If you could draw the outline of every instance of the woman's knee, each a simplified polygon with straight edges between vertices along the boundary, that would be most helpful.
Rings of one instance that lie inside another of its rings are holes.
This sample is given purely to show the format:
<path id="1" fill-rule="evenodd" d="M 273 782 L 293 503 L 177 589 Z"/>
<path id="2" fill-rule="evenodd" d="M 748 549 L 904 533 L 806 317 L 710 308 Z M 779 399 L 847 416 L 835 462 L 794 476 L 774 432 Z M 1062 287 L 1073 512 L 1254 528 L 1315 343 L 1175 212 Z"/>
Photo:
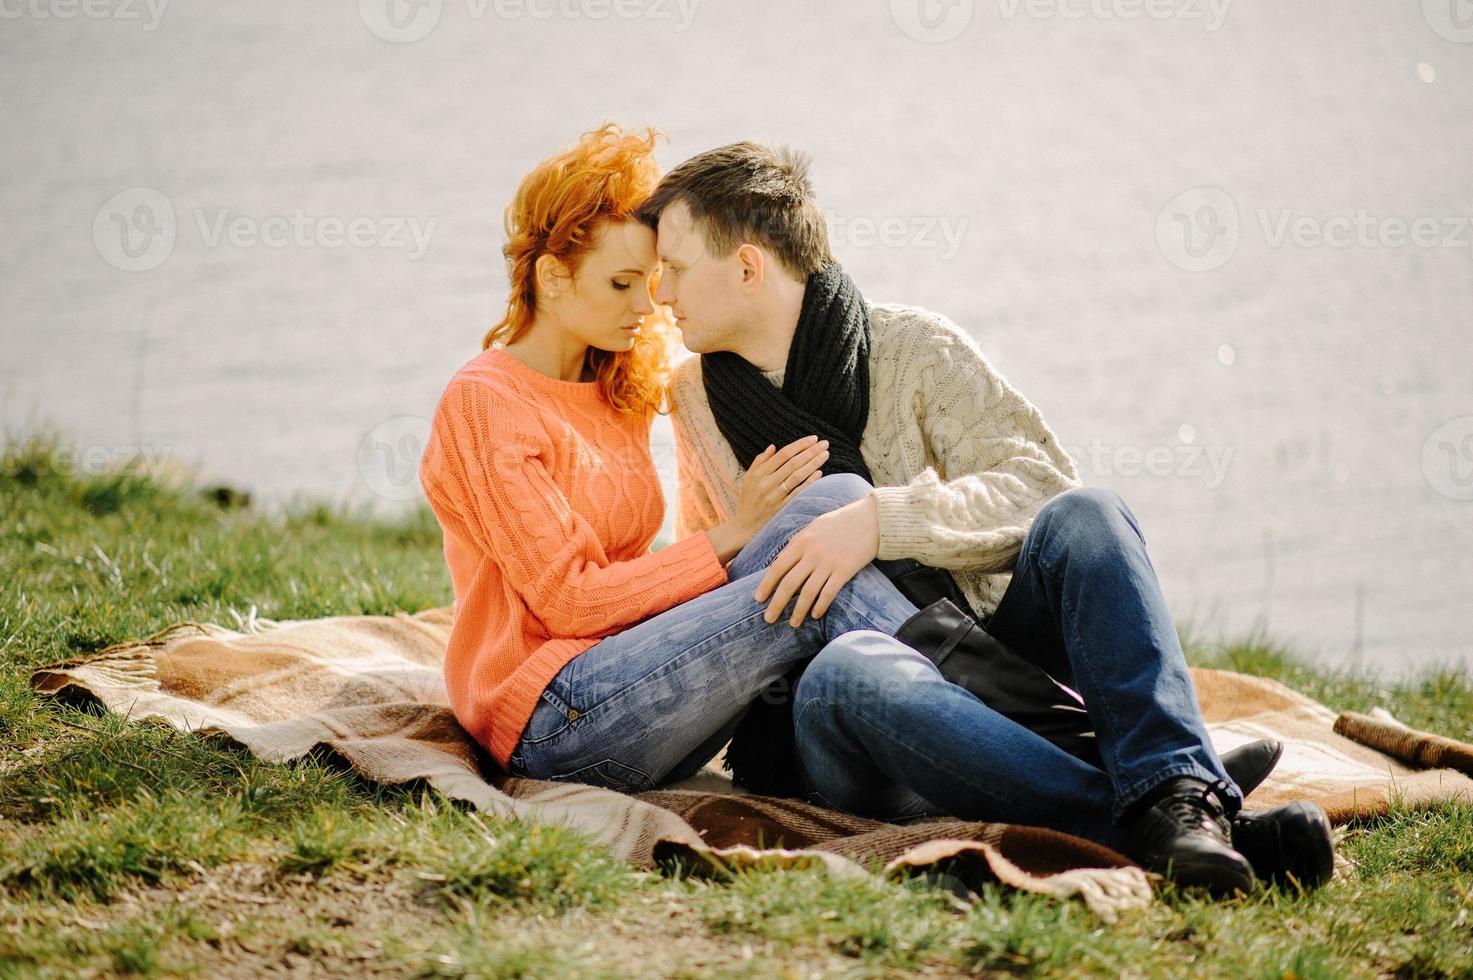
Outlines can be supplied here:
<path id="1" fill-rule="evenodd" d="M 849 473 L 838 473 L 824 476 L 799 492 L 790 505 L 815 513 L 827 513 L 862 499 L 868 495 L 874 487 L 861 476 Z"/>
<path id="2" fill-rule="evenodd" d="M 792 537 L 817 518 L 863 498 L 873 487 L 862 478 L 852 474 L 833 474 L 822 478 L 798 492 L 765 526 L 759 536 L 748 543 L 727 568 L 729 577 L 734 579 L 753 573 L 766 566 Z"/>

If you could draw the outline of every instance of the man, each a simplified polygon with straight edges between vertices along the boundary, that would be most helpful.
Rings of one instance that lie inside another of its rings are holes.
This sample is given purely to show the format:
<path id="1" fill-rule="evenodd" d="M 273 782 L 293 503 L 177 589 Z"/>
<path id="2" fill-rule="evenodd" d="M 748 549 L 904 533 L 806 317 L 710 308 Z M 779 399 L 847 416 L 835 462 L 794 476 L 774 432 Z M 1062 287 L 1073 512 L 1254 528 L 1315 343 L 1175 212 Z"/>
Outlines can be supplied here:
<path id="1" fill-rule="evenodd" d="M 868 304 L 833 258 L 803 157 L 744 141 L 700 154 L 668 173 L 639 216 L 657 231 L 662 273 L 655 301 L 672 307 L 693 357 L 677 365 L 670 389 L 679 463 L 678 535 L 685 537 L 731 515 L 742 476 L 758 454 L 813 433 L 831 442 L 827 473 L 858 473 L 874 488 L 858 500 L 812 522 L 777 555 L 754 593 L 770 623 L 792 606 L 791 624 L 823 616 L 840 588 L 868 563 L 910 560 L 950 571 L 985 630 L 1055 675 L 1073 678 L 1088 707 L 1108 770 L 1104 775 L 1019 726 L 1007 736 L 1015 751 L 943 751 L 968 735 L 967 713 L 990 710 L 971 694 L 962 700 L 921 654 L 864 656 L 860 645 L 821 652 L 806 668 L 794 694 L 794 763 L 809 798 L 857 811 L 883 799 L 892 815 L 944 812 L 974 819 L 1030 818 L 1047 824 L 1050 807 L 1069 805 L 1063 785 L 1040 785 L 1017 759 L 1045 760 L 1071 792 L 1110 796 L 1122 850 L 1150 870 L 1220 893 L 1249 889 L 1257 877 L 1325 880 L 1332 860 L 1328 822 L 1313 804 L 1294 804 L 1254 817 L 1239 813 L 1244 798 L 1209 742 L 1183 654 L 1133 514 L 1113 491 L 1087 487 L 1035 407 L 995 371 L 968 336 L 944 317 L 917 307 Z M 930 710 L 945 697 L 953 714 Z"/>

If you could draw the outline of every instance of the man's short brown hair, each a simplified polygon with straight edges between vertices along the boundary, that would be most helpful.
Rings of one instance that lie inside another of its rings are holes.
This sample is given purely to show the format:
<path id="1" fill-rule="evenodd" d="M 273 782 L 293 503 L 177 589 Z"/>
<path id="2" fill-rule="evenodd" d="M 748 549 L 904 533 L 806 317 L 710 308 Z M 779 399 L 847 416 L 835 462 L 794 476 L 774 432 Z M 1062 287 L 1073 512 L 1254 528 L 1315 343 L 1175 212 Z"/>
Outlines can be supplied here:
<path id="1" fill-rule="evenodd" d="M 801 281 L 833 262 L 825 218 L 816 203 L 809 175 L 809 157 L 782 146 L 775 150 L 747 140 L 704 152 L 683 162 L 666 175 L 637 212 L 638 219 L 655 229 L 665 208 L 678 202 L 686 205 L 712 256 L 726 256 L 747 241 L 770 249 L 789 273 Z"/>

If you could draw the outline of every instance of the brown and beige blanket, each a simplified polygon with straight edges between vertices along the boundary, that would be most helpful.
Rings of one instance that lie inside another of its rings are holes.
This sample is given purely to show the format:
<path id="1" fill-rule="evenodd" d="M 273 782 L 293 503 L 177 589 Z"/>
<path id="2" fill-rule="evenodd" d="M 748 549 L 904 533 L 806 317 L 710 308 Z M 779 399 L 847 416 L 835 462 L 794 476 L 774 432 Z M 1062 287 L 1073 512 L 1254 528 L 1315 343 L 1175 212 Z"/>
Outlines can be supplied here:
<path id="1" fill-rule="evenodd" d="M 213 624 L 178 623 L 148 638 L 34 670 L 30 682 L 39 692 L 70 700 L 93 701 L 137 721 L 158 720 L 185 731 L 224 734 L 263 759 L 286 762 L 316 751 L 334 756 L 368 779 L 390 784 L 419 780 L 480 810 L 532 820 L 568 823 L 643 868 L 675 862 L 712 872 L 739 866 L 822 866 L 836 874 L 865 875 L 864 866 L 878 860 L 887 876 L 938 872 L 1063 897 L 1076 896 L 1103 917 L 1151 902 L 1153 877 L 1108 848 L 1044 828 L 944 819 L 895 826 L 785 799 L 753 795 L 734 789 L 716 763 L 679 784 L 633 795 L 571 783 L 514 778 L 503 772 L 457 723 L 446 701 L 441 664 L 451 622 L 448 607 L 413 614 L 350 616 L 276 622 L 251 617 L 234 630 Z M 1250 810 L 1302 798 L 1322 804 L 1335 824 L 1383 812 L 1397 795 L 1413 806 L 1450 799 L 1473 804 L 1473 746 L 1405 728 L 1381 711 L 1372 716 L 1341 714 L 1272 680 L 1194 667 L 1193 677 L 1214 745 L 1221 752 L 1264 736 L 1279 737 L 1288 747 L 1276 770 L 1248 800 Z"/>

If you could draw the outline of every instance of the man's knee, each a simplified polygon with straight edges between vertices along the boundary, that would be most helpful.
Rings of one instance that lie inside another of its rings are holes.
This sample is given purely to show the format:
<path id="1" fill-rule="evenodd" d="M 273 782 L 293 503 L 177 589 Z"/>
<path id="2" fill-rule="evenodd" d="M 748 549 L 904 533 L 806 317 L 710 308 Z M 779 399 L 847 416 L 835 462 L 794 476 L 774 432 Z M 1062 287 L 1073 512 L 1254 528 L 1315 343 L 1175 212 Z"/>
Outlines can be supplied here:
<path id="1" fill-rule="evenodd" d="M 1085 486 L 1066 490 L 1047 501 L 1039 511 L 1036 520 L 1049 524 L 1082 527 L 1094 527 L 1132 518 L 1130 512 L 1122 497 L 1115 490 L 1105 487 Z"/>
<path id="2" fill-rule="evenodd" d="M 1124 501 L 1116 491 L 1106 487 L 1082 486 L 1063 491 L 1050 499 L 1039 509 L 1039 518 L 1047 515 L 1051 520 L 1064 521 L 1092 520 L 1104 515 L 1114 513 L 1124 507 Z"/>
<path id="3" fill-rule="evenodd" d="M 1035 529 L 1040 533 L 1062 534 L 1070 544 L 1132 534 L 1144 540 L 1134 516 L 1118 492 L 1107 487 L 1087 486 L 1069 489 L 1051 498 L 1039 511 L 1035 519 Z"/>
<path id="4" fill-rule="evenodd" d="M 856 630 L 844 634 L 827 644 L 804 669 L 794 693 L 795 709 L 808 700 L 822 699 L 831 703 L 856 704 L 866 699 L 881 697 L 893 698 L 914 683 L 918 671 L 930 668 L 922 655 L 884 633 L 871 630 Z"/>

